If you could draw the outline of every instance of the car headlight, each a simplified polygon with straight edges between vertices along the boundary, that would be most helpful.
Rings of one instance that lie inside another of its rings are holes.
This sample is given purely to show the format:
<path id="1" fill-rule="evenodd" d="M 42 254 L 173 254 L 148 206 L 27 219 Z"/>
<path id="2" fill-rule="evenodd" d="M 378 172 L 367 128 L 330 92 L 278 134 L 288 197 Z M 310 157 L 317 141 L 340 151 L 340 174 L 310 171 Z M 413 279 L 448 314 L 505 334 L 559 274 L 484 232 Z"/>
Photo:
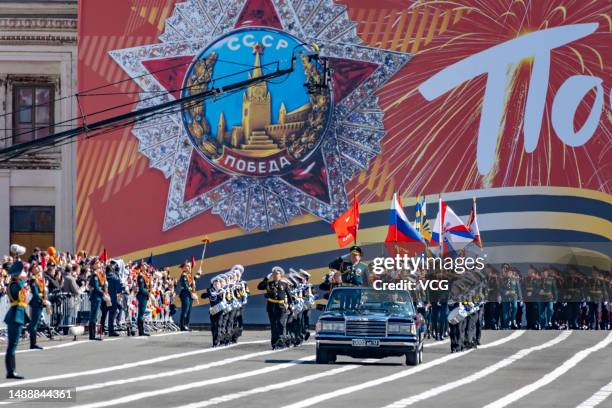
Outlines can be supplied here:
<path id="1" fill-rule="evenodd" d="M 342 321 L 318 321 L 316 327 L 317 331 L 324 332 L 344 332 L 345 330 L 345 323 Z"/>
<path id="2" fill-rule="evenodd" d="M 397 334 L 401 335 L 408 334 L 416 334 L 416 328 L 415 324 L 409 323 L 389 323 L 388 326 L 388 334 Z"/>

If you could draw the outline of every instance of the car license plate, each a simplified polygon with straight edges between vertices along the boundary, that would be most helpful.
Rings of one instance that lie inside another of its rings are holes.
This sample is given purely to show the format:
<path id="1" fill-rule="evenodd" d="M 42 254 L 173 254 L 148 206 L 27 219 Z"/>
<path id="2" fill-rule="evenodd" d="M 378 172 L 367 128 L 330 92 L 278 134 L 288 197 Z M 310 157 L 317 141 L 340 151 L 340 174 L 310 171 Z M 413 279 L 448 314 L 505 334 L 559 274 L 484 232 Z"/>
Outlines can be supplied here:
<path id="1" fill-rule="evenodd" d="M 359 339 L 353 339 L 352 342 L 352 346 L 357 347 L 379 347 L 379 340 Z"/>

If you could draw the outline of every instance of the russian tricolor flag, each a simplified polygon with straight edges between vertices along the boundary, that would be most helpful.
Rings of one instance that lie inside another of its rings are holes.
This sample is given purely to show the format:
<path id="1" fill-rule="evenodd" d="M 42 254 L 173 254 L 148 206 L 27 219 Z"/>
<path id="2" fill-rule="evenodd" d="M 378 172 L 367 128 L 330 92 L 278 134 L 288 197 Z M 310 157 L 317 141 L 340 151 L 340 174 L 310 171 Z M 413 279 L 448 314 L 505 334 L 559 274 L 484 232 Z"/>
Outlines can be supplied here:
<path id="1" fill-rule="evenodd" d="M 402 206 L 396 193 L 395 193 L 391 204 L 388 231 L 385 242 L 418 243 L 422 243 L 423 239 L 419 232 L 416 231 L 409 221 L 403 210 Z"/>

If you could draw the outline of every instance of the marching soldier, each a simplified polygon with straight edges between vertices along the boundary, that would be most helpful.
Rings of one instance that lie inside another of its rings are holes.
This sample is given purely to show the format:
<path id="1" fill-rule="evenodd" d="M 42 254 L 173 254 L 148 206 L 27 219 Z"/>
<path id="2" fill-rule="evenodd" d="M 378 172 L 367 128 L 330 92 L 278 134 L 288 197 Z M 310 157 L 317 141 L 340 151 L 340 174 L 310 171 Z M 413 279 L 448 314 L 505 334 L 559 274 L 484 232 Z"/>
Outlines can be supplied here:
<path id="1" fill-rule="evenodd" d="M 194 300 L 195 288 L 195 281 L 191 271 L 192 264 L 186 261 L 185 263 L 181 264 L 182 272 L 178 285 L 179 289 L 179 295 L 181 302 L 180 331 L 192 331 L 189 327 L 190 317 L 192 305 L 192 301 Z"/>
<path id="2" fill-rule="evenodd" d="M 89 297 L 90 295 L 90 313 L 88 329 L 89 331 L 89 339 L 94 340 L 101 341 L 102 337 L 96 337 L 96 327 L 98 312 L 99 312 L 102 300 L 105 294 L 105 284 L 106 282 L 104 273 L 97 260 L 95 264 L 94 264 L 94 271 L 91 275 L 89 284 L 90 290 Z"/>
<path id="3" fill-rule="evenodd" d="M 144 327 L 144 318 L 149 297 L 149 293 L 151 288 L 151 282 L 145 267 L 142 263 L 137 268 L 139 272 L 137 279 L 137 294 L 136 296 L 138 304 L 137 320 L 138 334 L 140 336 L 149 336 L 150 334 L 146 333 Z"/>
<path id="4" fill-rule="evenodd" d="M 28 323 L 29 319 L 26 312 L 27 305 L 26 301 L 27 297 L 27 283 L 21 276 L 24 266 L 22 262 L 17 259 L 9 269 L 10 283 L 8 284 L 7 293 L 10 303 L 10 308 L 5 317 L 4 322 L 7 324 L 8 338 L 7 350 L 5 354 L 6 379 L 23 379 L 24 377 L 15 372 L 16 366 L 15 356 L 19 340 L 21 336 L 24 325 Z"/>
<path id="5" fill-rule="evenodd" d="M 236 341 L 242 335 L 243 329 L 243 311 L 248 301 L 248 297 L 250 294 L 246 281 L 242 280 L 242 275 L 244 272 L 244 267 L 241 265 L 234 265 L 232 268 L 236 277 L 236 290 L 235 294 L 240 305 L 239 309 L 236 316 Z"/>
<path id="6" fill-rule="evenodd" d="M 279 266 L 272 267 L 272 273 L 264 278 L 258 285 L 258 290 L 266 290 L 267 308 L 266 306 L 271 328 L 271 344 L 273 349 L 285 347 L 287 311 L 288 306 L 287 303 L 290 296 L 288 284 L 281 279 L 284 274 L 284 270 Z"/>
<path id="7" fill-rule="evenodd" d="M 216 276 L 211 279 L 211 286 L 206 293 L 202 294 L 202 298 L 209 298 L 210 309 L 209 309 L 211 325 L 211 331 L 213 343 L 213 347 L 218 347 L 220 344 L 220 323 L 223 313 L 223 308 L 226 307 L 224 297 L 225 296 L 222 285 L 220 276 Z"/>
<path id="8" fill-rule="evenodd" d="M 304 294 L 304 299 L 307 306 L 303 312 L 303 324 L 302 331 L 304 342 L 308 340 L 310 336 L 309 326 L 310 326 L 309 314 L 311 309 L 315 307 L 315 301 L 316 299 L 312 285 L 309 281 L 311 276 L 308 272 L 303 269 L 299 269 L 299 273 L 303 278 L 304 283 L 305 287 Z"/>
<path id="9" fill-rule="evenodd" d="M 42 276 L 42 267 L 37 264 L 34 264 L 31 269 L 32 277 L 29 282 L 31 298 L 29 303 L 31 310 L 30 322 L 28 328 L 30 340 L 30 349 L 42 349 L 42 347 L 37 345 L 37 333 L 43 310 L 47 302 L 47 293 L 46 282 Z"/>

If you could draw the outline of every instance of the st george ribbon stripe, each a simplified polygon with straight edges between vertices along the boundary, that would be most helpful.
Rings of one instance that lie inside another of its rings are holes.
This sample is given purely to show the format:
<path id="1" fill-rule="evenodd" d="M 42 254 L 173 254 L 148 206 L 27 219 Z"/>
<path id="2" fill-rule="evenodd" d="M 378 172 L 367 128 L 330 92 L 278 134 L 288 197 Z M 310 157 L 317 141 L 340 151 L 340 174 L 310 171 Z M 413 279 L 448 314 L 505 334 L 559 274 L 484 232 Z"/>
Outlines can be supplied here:
<path id="1" fill-rule="evenodd" d="M 533 352 L 549 348 L 567 339 L 572 332 L 570 331 L 564 331 L 555 338 L 540 345 L 523 349 L 510 356 L 471 375 L 460 379 L 428 390 L 413 396 L 400 400 L 388 405 L 383 408 L 402 408 L 426 399 L 434 397 L 440 394 L 470 383 L 474 382 L 491 374 L 525 357 Z"/>
<path id="2" fill-rule="evenodd" d="M 484 408 L 502 408 L 522 398 L 552 382 L 559 377 L 564 374 L 592 353 L 602 349 L 612 343 L 612 331 L 604 339 L 593 346 L 582 350 L 575 354 L 558 367 L 545 375 L 540 379 L 509 394 L 485 406 Z"/>
<path id="3" fill-rule="evenodd" d="M 473 351 L 472 349 L 467 351 L 448 355 L 444 357 L 419 365 L 388 376 L 379 378 L 359 384 L 312 397 L 284 407 L 285 408 L 302 408 L 312 406 L 324 401 L 341 396 L 364 390 L 368 388 L 373 387 L 419 373 L 428 369 L 445 363 L 452 360 L 463 356 Z M 513 340 L 523 335 L 526 332 L 522 330 L 514 332 L 508 336 L 493 342 L 480 346 L 479 349 L 495 347 Z"/>

